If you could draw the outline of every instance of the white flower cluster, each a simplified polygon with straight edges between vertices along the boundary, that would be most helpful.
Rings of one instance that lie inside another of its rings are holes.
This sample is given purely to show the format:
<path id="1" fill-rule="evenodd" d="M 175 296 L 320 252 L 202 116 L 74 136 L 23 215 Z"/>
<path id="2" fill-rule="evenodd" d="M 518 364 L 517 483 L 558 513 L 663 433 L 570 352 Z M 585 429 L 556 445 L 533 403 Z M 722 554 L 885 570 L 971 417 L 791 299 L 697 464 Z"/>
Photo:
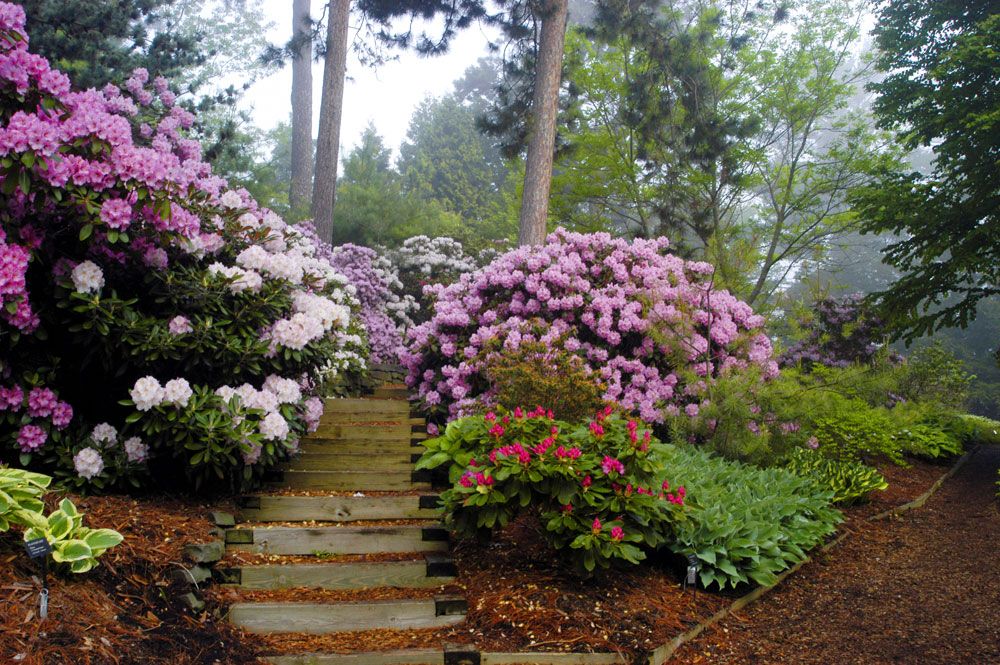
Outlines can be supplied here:
<path id="1" fill-rule="evenodd" d="M 216 262 L 209 266 L 208 271 L 210 275 L 220 275 L 229 279 L 233 280 L 230 285 L 230 290 L 234 293 L 239 293 L 247 290 L 254 291 L 259 291 L 263 284 L 263 280 L 260 274 L 251 270 L 245 270 L 236 266 L 225 266 L 224 264 Z"/>
<path id="2" fill-rule="evenodd" d="M 288 435 L 290 430 L 287 421 L 278 413 L 270 413 L 259 423 L 259 429 L 260 433 L 265 440 L 284 440 Z"/>
<path id="3" fill-rule="evenodd" d="M 74 467 L 78 475 L 88 480 L 90 480 L 101 474 L 104 469 L 104 462 L 100 453 L 95 449 L 87 446 L 74 455 L 73 459 Z"/>
<path id="4" fill-rule="evenodd" d="M 148 376 L 138 379 L 130 391 L 130 395 L 138 411 L 147 411 L 160 404 L 163 400 L 164 395 L 163 388 L 157 379 L 151 376 Z"/>
<path id="5" fill-rule="evenodd" d="M 279 404 L 294 404 L 298 402 L 302 399 L 301 389 L 299 385 L 295 380 L 285 378 L 272 374 L 267 377 L 263 385 L 263 390 L 269 392 L 274 395 Z"/>
<path id="6" fill-rule="evenodd" d="M 91 433 L 90 437 L 95 443 L 102 447 L 106 447 L 112 445 L 117 442 L 117 429 L 108 423 L 101 423 L 94 427 Z"/>
<path id="7" fill-rule="evenodd" d="M 161 404 L 169 404 L 182 407 L 186 407 L 193 393 L 191 386 L 186 379 L 176 378 L 167 382 L 165 386 L 161 386 L 160 382 L 151 375 L 138 379 L 129 393 L 138 411 L 147 411 Z"/>
<path id="8" fill-rule="evenodd" d="M 176 378 L 167 382 L 163 390 L 163 403 L 172 404 L 176 406 L 186 407 L 193 393 L 193 392 L 187 380 L 182 378 Z"/>
<path id="9" fill-rule="evenodd" d="M 105 283 L 103 271 L 98 265 L 91 261 L 87 260 L 79 264 L 72 270 L 71 277 L 76 291 L 80 293 L 99 293 L 103 287 Z"/>
<path id="10" fill-rule="evenodd" d="M 444 237 L 430 238 L 424 235 L 407 238 L 400 248 L 389 253 L 394 263 L 402 270 L 414 271 L 427 277 L 437 276 L 443 274 L 457 275 L 473 271 L 478 267 L 475 260 L 466 254 L 461 244 L 452 238 Z"/>
<path id="11" fill-rule="evenodd" d="M 140 463 L 147 460 L 149 449 L 147 445 L 143 443 L 139 437 L 130 437 L 124 441 L 123 445 L 126 456 L 129 461 L 135 463 Z"/>

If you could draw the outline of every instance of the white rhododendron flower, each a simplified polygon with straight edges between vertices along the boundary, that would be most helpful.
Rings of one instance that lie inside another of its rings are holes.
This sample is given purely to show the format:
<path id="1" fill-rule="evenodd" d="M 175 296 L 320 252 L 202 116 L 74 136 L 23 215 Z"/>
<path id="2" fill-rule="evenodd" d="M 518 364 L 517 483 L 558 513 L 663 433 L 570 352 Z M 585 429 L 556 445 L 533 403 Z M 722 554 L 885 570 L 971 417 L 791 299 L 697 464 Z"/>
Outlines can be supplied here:
<path id="1" fill-rule="evenodd" d="M 280 440 L 286 438 L 290 430 L 287 422 L 279 413 L 269 413 L 259 425 L 259 432 L 265 440 Z"/>
<path id="2" fill-rule="evenodd" d="M 194 394 L 187 380 L 183 378 L 176 378 L 166 383 L 164 387 L 163 392 L 163 401 L 177 406 L 186 407 L 190 398 Z"/>
<path id="3" fill-rule="evenodd" d="M 238 208 L 243 206 L 243 201 L 239 194 L 234 191 L 230 190 L 222 194 L 219 200 L 221 205 L 227 208 Z"/>
<path id="4" fill-rule="evenodd" d="M 90 480 L 99 475 L 104 469 L 104 462 L 99 452 L 93 448 L 88 447 L 81 450 L 73 456 L 74 467 L 78 475 L 88 480 Z"/>
<path id="5" fill-rule="evenodd" d="M 139 437 L 131 437 L 124 441 L 123 445 L 128 461 L 135 463 L 140 463 L 148 460 L 148 453 L 149 449 L 147 445 L 143 443 Z"/>
<path id="6" fill-rule="evenodd" d="M 147 411 L 154 407 L 159 405 L 164 399 L 164 391 L 158 380 L 151 376 L 138 379 L 129 393 L 136 407 L 139 411 Z"/>
<path id="7" fill-rule="evenodd" d="M 93 262 L 88 260 L 77 265 L 72 271 L 71 277 L 76 291 L 80 293 L 99 293 L 105 284 L 104 276 L 103 272 L 99 266 Z"/>
<path id="8" fill-rule="evenodd" d="M 288 379 L 275 375 L 269 375 L 265 381 L 263 388 L 275 396 L 279 404 L 293 404 L 298 402 L 302 398 L 301 390 L 297 382 L 292 379 Z"/>
<path id="9" fill-rule="evenodd" d="M 186 316 L 178 315 L 169 321 L 168 328 L 171 335 L 179 335 L 193 332 L 193 327 L 190 321 Z"/>
<path id="10" fill-rule="evenodd" d="M 116 428 L 107 423 L 101 423 L 94 427 L 91 433 L 91 438 L 95 443 L 102 444 L 114 444 L 117 440 L 117 432 Z"/>

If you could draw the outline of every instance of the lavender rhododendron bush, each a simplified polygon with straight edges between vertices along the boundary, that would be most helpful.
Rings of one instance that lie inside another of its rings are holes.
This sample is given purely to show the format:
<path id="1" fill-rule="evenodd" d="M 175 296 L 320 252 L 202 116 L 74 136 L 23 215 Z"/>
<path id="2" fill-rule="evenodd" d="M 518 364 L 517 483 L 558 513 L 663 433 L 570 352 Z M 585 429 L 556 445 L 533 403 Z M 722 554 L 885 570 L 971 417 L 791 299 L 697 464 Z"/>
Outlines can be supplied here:
<path id="1" fill-rule="evenodd" d="M 580 570 L 588 573 L 616 562 L 637 563 L 647 557 L 644 550 L 665 545 L 674 521 L 683 517 L 686 488 L 661 479 L 665 470 L 656 453 L 663 446 L 653 440 L 651 431 L 636 421 L 623 419 L 607 407 L 591 421 L 574 425 L 554 419 L 551 411 L 538 407 L 530 412 L 517 408 L 513 412 L 463 418 L 449 423 L 443 435 L 426 443 L 427 449 L 417 468 L 433 468 L 447 464 L 455 486 L 441 495 L 447 523 L 463 536 L 499 529 L 524 510 L 536 511 L 545 529 L 544 536 L 555 549 L 566 551 Z"/>
<path id="2" fill-rule="evenodd" d="M 245 191 L 230 191 L 201 158 L 198 143 L 183 136 L 194 117 L 177 106 L 166 83 L 137 70 L 124 87 L 72 92 L 69 79 L 29 52 L 22 8 L 0 2 L 0 296 L 2 303 L 0 402 L 3 423 L 0 456 L 83 483 L 105 485 L 134 479 L 151 460 L 179 466 L 192 478 L 250 478 L 254 472 L 287 457 L 301 435 L 318 422 L 323 405 L 316 395 L 326 377 L 362 368 L 366 351 L 363 331 L 352 316 L 353 291 L 307 237 L 253 201 Z"/>
<path id="3" fill-rule="evenodd" d="M 413 322 L 410 316 L 420 307 L 411 296 L 403 294 L 403 286 L 391 261 L 370 248 L 347 243 L 329 250 L 329 260 L 356 290 L 356 295 L 361 307 L 360 317 L 368 336 L 371 358 L 375 362 L 396 364 L 402 352 L 404 335 Z"/>
<path id="4" fill-rule="evenodd" d="M 648 422 L 660 423 L 671 413 L 697 414 L 707 395 L 710 382 L 719 374 L 756 365 L 769 377 L 777 374 L 777 366 L 771 359 L 771 344 L 763 329 L 764 319 L 727 292 L 712 289 L 712 267 L 706 263 L 688 262 L 669 253 L 667 239 L 627 241 L 605 233 L 581 234 L 558 230 L 542 246 L 518 248 L 499 257 L 483 269 L 463 276 L 453 285 L 432 287 L 435 308 L 431 319 L 413 329 L 404 362 L 409 370 L 408 380 L 429 411 L 457 416 L 492 402 L 494 396 L 485 372 L 493 354 L 515 351 L 524 343 L 537 342 L 581 356 L 606 387 L 604 399 L 638 415 Z"/>

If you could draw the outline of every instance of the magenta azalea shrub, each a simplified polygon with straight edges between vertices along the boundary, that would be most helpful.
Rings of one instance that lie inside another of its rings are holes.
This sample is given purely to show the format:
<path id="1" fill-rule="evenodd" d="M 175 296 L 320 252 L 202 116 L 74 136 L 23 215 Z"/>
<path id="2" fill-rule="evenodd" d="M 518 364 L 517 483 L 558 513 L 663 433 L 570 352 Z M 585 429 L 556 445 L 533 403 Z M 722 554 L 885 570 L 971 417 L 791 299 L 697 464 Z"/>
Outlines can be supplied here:
<path id="1" fill-rule="evenodd" d="M 352 310 L 357 306 L 345 280 L 307 237 L 255 203 L 245 191 L 230 191 L 201 158 L 198 143 L 183 136 L 194 117 L 178 106 L 162 81 L 149 82 L 145 70 L 136 71 L 122 90 L 110 85 L 101 90 L 72 91 L 69 79 L 29 51 L 22 7 L 0 2 L 0 296 L 3 304 L 0 331 L 0 460 L 49 470 L 81 484 L 108 485 L 132 479 L 148 464 L 175 465 L 193 479 L 217 478 L 244 479 L 291 454 L 299 436 L 318 422 L 323 403 L 315 396 L 331 375 L 361 369 L 367 349 Z"/>
<path id="2" fill-rule="evenodd" d="M 583 234 L 559 230 L 549 236 L 544 246 L 519 248 L 502 255 L 483 269 L 463 276 L 453 285 L 433 287 L 434 311 L 430 320 L 412 329 L 404 362 L 408 369 L 408 380 L 430 412 L 458 416 L 492 403 L 491 388 L 484 372 L 491 355 L 517 349 L 526 342 L 537 342 L 581 356 L 607 387 L 603 398 L 652 423 L 661 423 L 670 414 L 698 415 L 711 382 L 722 373 L 752 366 L 760 367 L 767 378 L 777 374 L 777 366 L 771 359 L 771 343 L 763 331 L 763 318 L 729 293 L 712 289 L 712 267 L 705 263 L 689 262 L 668 253 L 666 239 L 627 241 L 605 233 Z"/>
<path id="3" fill-rule="evenodd" d="M 382 363 L 397 363 L 402 353 L 404 334 L 412 324 L 411 314 L 419 308 L 412 296 L 402 295 L 403 286 L 394 267 L 389 260 L 372 249 L 352 244 L 346 244 L 332 248 L 330 255 L 330 261 L 355 289 L 355 294 L 361 306 L 360 317 L 364 327 L 367 331 L 372 361 Z"/>
<path id="4" fill-rule="evenodd" d="M 623 419 L 607 407 L 591 421 L 575 424 L 553 419 L 551 411 L 539 408 L 463 418 L 449 423 L 442 436 L 425 442 L 427 449 L 417 468 L 434 468 L 447 465 L 454 486 L 441 495 L 447 524 L 464 537 L 500 529 L 524 510 L 536 513 L 544 527 L 544 536 L 552 547 L 565 553 L 582 572 L 589 573 L 617 562 L 640 563 L 647 551 L 666 545 L 672 533 L 672 524 L 684 514 L 686 487 L 663 479 L 662 445 L 652 437 L 652 432 L 635 420 Z"/>

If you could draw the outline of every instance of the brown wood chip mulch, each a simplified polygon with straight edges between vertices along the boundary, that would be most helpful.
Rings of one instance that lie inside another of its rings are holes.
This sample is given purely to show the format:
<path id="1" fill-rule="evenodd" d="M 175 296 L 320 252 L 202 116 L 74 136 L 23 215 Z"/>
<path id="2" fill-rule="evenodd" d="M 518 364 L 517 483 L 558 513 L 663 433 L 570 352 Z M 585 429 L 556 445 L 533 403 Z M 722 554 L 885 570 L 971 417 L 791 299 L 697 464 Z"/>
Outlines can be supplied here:
<path id="1" fill-rule="evenodd" d="M 211 612 L 190 612 L 175 599 L 188 588 L 170 579 L 170 573 L 184 563 L 181 550 L 186 542 L 211 540 L 209 512 L 217 506 L 160 497 L 145 499 L 115 496 L 83 498 L 71 497 L 85 516 L 86 526 L 115 528 L 126 537 L 122 544 L 103 555 L 99 567 L 83 576 L 49 575 L 50 599 L 48 619 L 41 623 L 37 616 L 40 585 L 37 567 L 26 557 L 19 533 L 11 531 L 0 537 L 0 663 L 28 665 L 77 665 L 130 664 L 211 665 L 215 663 L 255 663 L 258 646 Z"/>
<path id="2" fill-rule="evenodd" d="M 1000 663 L 1000 512 L 996 495 L 1000 447 L 984 447 L 921 508 L 891 520 L 855 524 L 857 532 L 831 551 L 828 557 L 807 565 L 764 599 L 731 616 L 682 649 L 674 659 L 677 663 L 802 664 L 852 663 L 975 664 Z"/>

